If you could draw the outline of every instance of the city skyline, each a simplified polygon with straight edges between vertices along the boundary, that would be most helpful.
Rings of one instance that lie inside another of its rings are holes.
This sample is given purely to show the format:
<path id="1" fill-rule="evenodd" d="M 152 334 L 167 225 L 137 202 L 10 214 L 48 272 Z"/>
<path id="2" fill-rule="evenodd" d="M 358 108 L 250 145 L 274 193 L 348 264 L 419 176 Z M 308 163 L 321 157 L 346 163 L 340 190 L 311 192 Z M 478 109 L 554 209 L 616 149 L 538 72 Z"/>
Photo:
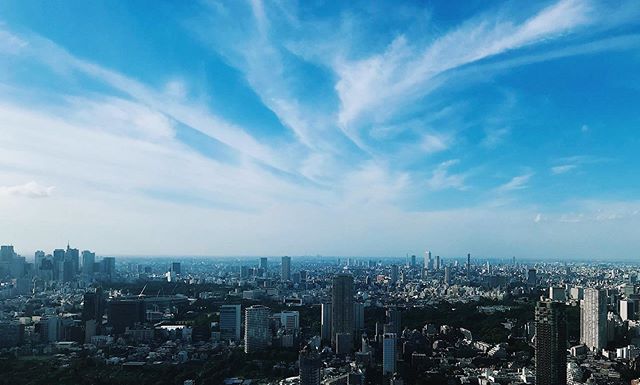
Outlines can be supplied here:
<path id="1" fill-rule="evenodd" d="M 446 2 L 265 3 L 261 2 L 130 3 L 70 2 L 65 7 L 41 1 L 7 1 L 0 4 L 0 128 L 0 244 L 14 244 L 18 253 L 30 258 L 37 249 L 48 253 L 70 241 L 103 255 L 287 256 L 306 255 L 401 257 L 428 248 L 444 258 L 468 254 L 508 258 L 629 260 L 638 256 L 640 218 L 638 140 L 640 81 L 637 69 L 640 62 L 640 3 L 631 1 L 609 2 L 561 0 L 525 4 L 513 2 L 472 2 L 459 9 Z"/>

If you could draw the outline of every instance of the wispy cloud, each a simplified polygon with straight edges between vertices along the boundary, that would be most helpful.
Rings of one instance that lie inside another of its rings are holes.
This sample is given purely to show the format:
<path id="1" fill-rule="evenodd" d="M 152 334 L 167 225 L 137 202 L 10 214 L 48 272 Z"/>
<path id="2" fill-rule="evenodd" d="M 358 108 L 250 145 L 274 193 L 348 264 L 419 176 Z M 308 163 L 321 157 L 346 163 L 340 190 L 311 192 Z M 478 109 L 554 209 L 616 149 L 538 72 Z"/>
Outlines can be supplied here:
<path id="1" fill-rule="evenodd" d="M 577 168 L 578 166 L 575 164 L 564 164 L 566 165 L 553 166 L 551 169 L 552 174 L 557 175 L 564 174 Z"/>
<path id="2" fill-rule="evenodd" d="M 499 186 L 496 191 L 501 193 L 519 190 L 526 189 L 531 178 L 534 174 L 532 173 L 527 173 L 525 174 L 519 175 L 512 178 L 504 184 Z"/>
<path id="3" fill-rule="evenodd" d="M 459 163 L 459 159 L 452 159 L 439 164 L 434 171 L 431 176 L 427 181 L 427 187 L 431 190 L 435 191 L 449 189 L 464 190 L 468 188 L 465 184 L 466 174 L 454 174 L 449 172 L 449 169 Z"/>
<path id="4" fill-rule="evenodd" d="M 0 195 L 33 198 L 45 198 L 49 197 L 53 194 L 55 187 L 53 186 L 44 186 L 34 181 L 31 181 L 21 185 L 5 186 L 0 186 Z"/>
<path id="5" fill-rule="evenodd" d="M 414 45 L 404 36 L 399 36 L 383 52 L 361 60 L 353 61 L 342 59 L 337 61 L 334 69 L 340 78 L 336 86 L 342 104 L 339 119 L 342 126 L 353 126 L 355 120 L 383 106 L 388 110 L 396 110 L 407 102 L 407 98 L 414 99 L 423 95 L 429 91 L 428 83 L 437 76 L 446 71 L 518 48 L 556 38 L 577 28 L 589 25 L 593 20 L 592 7 L 588 1 L 563 0 L 542 10 L 537 14 L 522 23 L 485 16 L 468 22 L 442 36 L 425 46 Z"/>

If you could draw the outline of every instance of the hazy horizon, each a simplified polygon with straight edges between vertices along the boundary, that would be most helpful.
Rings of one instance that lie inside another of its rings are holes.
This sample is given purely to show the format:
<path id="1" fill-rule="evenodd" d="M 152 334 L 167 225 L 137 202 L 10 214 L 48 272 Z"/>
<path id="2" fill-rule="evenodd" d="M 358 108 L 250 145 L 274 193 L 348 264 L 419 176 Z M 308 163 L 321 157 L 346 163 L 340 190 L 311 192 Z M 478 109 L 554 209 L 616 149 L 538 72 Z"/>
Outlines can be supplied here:
<path id="1" fill-rule="evenodd" d="M 640 1 L 607 2 L 567 0 L 532 2 L 468 2 L 459 8 L 447 1 L 398 2 L 144 2 L 70 1 L 63 4 L 36 0 L 0 2 L 0 244 L 13 244 L 20 254 L 70 245 L 105 255 L 296 255 L 393 256 L 432 250 L 436 255 L 471 255 L 624 260 L 636 258 L 640 249 L 640 134 Z"/>

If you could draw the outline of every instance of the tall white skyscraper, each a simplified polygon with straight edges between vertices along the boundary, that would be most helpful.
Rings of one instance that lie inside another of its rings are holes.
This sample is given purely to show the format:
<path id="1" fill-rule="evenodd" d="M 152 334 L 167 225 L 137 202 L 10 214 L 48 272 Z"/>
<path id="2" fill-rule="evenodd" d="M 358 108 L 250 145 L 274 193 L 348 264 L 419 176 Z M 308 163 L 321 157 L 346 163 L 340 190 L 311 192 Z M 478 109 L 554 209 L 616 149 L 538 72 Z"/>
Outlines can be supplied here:
<path id="1" fill-rule="evenodd" d="M 428 270 L 431 270 L 433 266 L 432 255 L 430 251 L 425 251 L 424 262 L 424 268 Z"/>
<path id="2" fill-rule="evenodd" d="M 385 333 L 383 336 L 383 375 L 391 375 L 396 372 L 397 346 L 397 335 L 394 333 Z"/>
<path id="3" fill-rule="evenodd" d="M 236 304 L 234 305 L 222 305 L 220 308 L 220 338 L 223 340 L 230 340 L 239 341 L 241 338 L 241 305 Z"/>
<path id="4" fill-rule="evenodd" d="M 268 346 L 271 336 L 269 325 L 270 308 L 260 305 L 255 305 L 245 309 L 245 353 L 251 353 L 265 349 Z"/>
<path id="5" fill-rule="evenodd" d="M 592 350 L 599 351 L 606 346 L 607 340 L 607 298 L 604 290 L 589 288 L 584 289 L 584 298 L 581 302 L 580 317 L 580 341 Z"/>

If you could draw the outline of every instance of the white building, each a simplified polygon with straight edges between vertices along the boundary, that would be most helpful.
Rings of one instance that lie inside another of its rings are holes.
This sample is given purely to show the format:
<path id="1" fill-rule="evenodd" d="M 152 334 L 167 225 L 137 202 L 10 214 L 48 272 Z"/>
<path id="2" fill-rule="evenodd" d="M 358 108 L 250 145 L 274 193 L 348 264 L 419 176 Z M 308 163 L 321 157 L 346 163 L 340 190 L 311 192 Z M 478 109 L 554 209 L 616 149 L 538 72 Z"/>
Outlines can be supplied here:
<path id="1" fill-rule="evenodd" d="M 255 305 L 245 309 L 245 353 L 252 353 L 263 349 L 267 347 L 271 339 L 271 334 L 269 326 L 269 322 L 270 308 L 260 305 Z"/>
<path id="2" fill-rule="evenodd" d="M 607 298 L 604 290 L 589 288 L 584 289 L 584 298 L 581 303 L 580 316 L 580 342 L 585 344 L 590 349 L 596 351 L 600 351 L 606 346 L 607 340 Z"/>

